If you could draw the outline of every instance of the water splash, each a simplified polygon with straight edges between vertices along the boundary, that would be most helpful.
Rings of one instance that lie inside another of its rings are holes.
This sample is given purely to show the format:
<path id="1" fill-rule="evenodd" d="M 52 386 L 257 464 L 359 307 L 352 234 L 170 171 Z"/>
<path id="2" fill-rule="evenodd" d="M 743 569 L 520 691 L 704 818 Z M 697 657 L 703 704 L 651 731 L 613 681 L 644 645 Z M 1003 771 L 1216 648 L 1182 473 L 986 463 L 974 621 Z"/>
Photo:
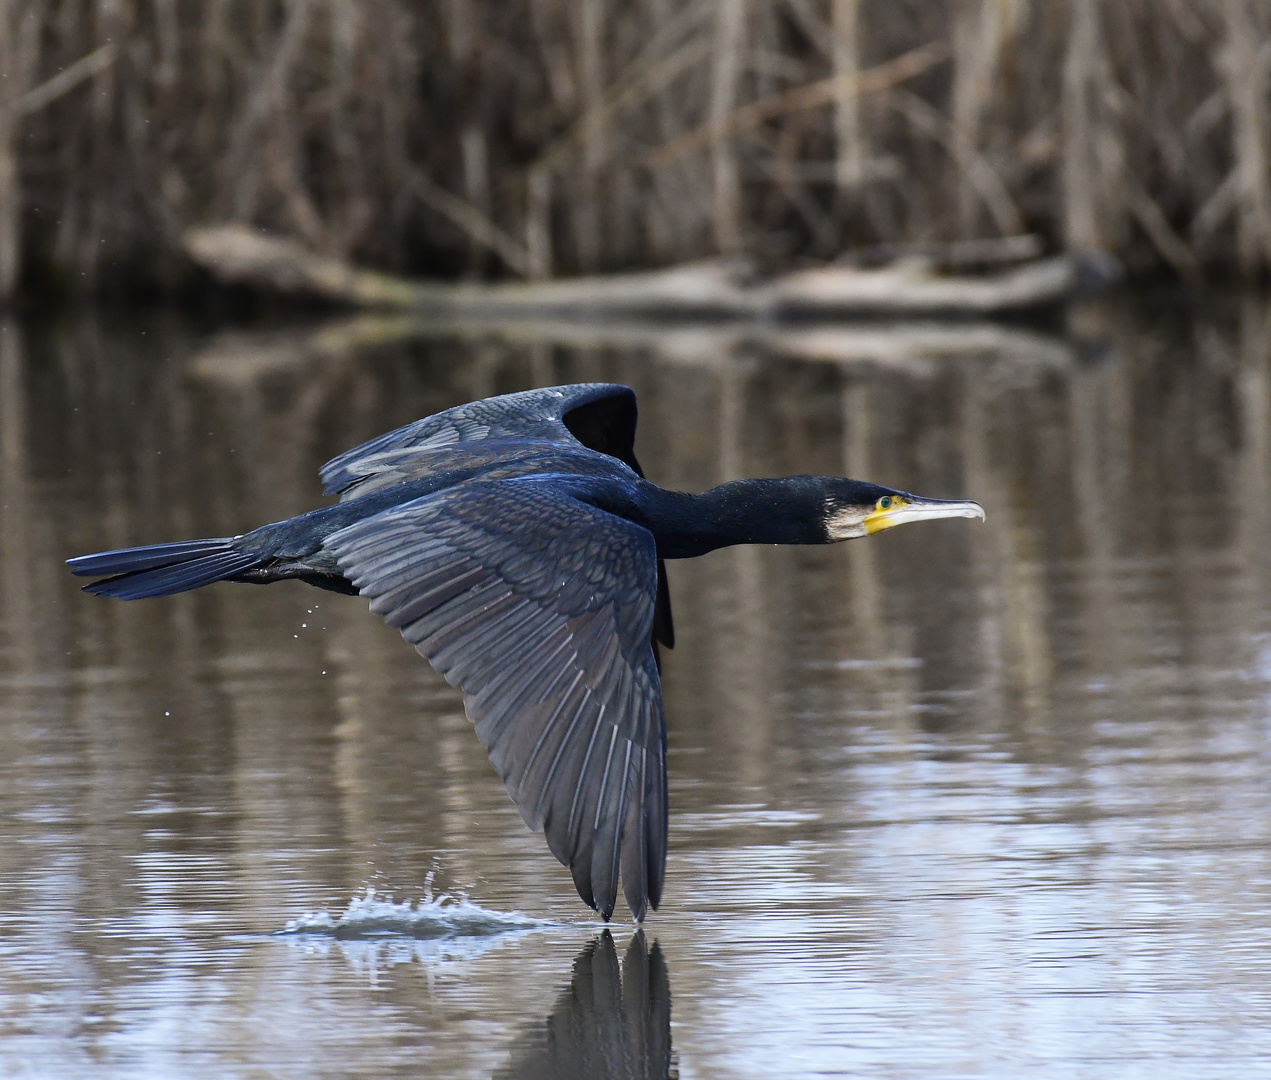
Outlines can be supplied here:
<path id="1" fill-rule="evenodd" d="M 344 912 L 334 917 L 326 910 L 304 914 L 288 922 L 279 935 L 333 938 L 339 940 L 371 940 L 389 938 L 424 940 L 463 938 L 485 938 L 549 927 L 554 923 L 515 912 L 494 911 L 473 903 L 464 896 L 432 895 L 431 890 L 417 903 L 378 899 L 375 888 L 367 886 L 364 896 L 352 898 Z"/>

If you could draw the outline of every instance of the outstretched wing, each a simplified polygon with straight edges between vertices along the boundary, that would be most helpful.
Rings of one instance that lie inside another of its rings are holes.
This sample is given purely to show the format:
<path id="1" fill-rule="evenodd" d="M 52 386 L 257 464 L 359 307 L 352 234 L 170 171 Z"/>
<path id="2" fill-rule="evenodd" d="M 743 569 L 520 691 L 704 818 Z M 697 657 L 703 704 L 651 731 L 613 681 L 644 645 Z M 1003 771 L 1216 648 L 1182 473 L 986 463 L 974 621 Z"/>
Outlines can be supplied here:
<path id="1" fill-rule="evenodd" d="M 388 433 L 348 451 L 327 462 L 319 471 L 326 494 L 340 494 L 342 499 L 353 498 L 391 482 L 415 478 L 431 470 L 429 451 L 459 443 L 514 437 L 583 446 L 621 460 L 642 476 L 633 449 L 637 412 L 634 391 L 623 385 L 594 383 L 544 388 L 479 400 L 441 412 Z"/>
<path id="2" fill-rule="evenodd" d="M 552 853 L 570 869 L 581 898 L 608 919 L 615 903 L 620 872 L 626 900 L 637 920 L 660 899 L 666 851 L 665 731 L 659 678 L 650 641 L 657 583 L 655 541 L 646 529 L 554 490 L 550 481 L 527 478 L 466 484 L 380 513 L 333 534 L 326 542 L 345 574 L 379 613 L 464 694 L 467 713 L 528 826 L 543 830 Z"/>
<path id="3" fill-rule="evenodd" d="M 436 451 L 459 444 L 506 438 L 535 439 L 584 447 L 619 459 L 642 478 L 644 474 L 633 452 L 638 410 L 634 390 L 619 384 L 590 383 L 544 388 L 488 398 L 449 409 L 400 428 L 347 451 L 326 463 L 319 471 L 326 494 L 339 494 L 343 501 L 398 483 L 454 467 L 454 456 Z M 674 630 L 665 567 L 659 560 L 654 637 L 669 649 L 674 646 Z"/>

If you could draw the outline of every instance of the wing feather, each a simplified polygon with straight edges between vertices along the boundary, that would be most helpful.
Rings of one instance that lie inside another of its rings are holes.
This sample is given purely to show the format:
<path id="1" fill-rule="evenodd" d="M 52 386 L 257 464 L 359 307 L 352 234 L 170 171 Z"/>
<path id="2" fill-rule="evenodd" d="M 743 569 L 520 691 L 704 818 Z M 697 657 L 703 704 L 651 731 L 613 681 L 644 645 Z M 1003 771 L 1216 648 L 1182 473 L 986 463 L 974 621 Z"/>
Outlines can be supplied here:
<path id="1" fill-rule="evenodd" d="M 619 774 L 621 754 L 616 754 L 618 730 L 611 726 L 605 761 L 600 776 L 600 786 L 595 799 L 595 810 L 592 825 L 592 855 L 591 878 L 597 909 L 611 911 L 616 901 L 619 875 L 619 819 L 616 812 L 617 804 L 621 803 L 624 785 Z"/>
<path id="2" fill-rule="evenodd" d="M 572 680 L 541 730 L 523 766 L 518 771 L 515 781 L 517 796 L 521 795 L 527 781 L 531 777 L 534 766 L 545 746 L 554 748 L 559 742 L 559 726 L 576 689 L 582 678 L 583 672 L 579 670 L 574 673 Z M 568 673 L 562 669 L 552 684 L 563 678 Z M 582 702 L 574 715 L 581 711 Z"/>
<path id="3" fill-rule="evenodd" d="M 465 709 L 527 825 L 543 831 L 550 850 L 570 871 L 581 898 L 609 918 L 620 887 L 637 919 L 659 901 L 665 852 L 665 732 L 651 633 L 657 600 L 658 570 L 654 540 L 645 529 L 545 486 L 512 479 L 464 484 L 369 517 L 330 536 L 325 545 L 378 613 L 465 694 Z"/>
<path id="4" fill-rule="evenodd" d="M 327 494 L 341 494 L 343 498 L 355 497 L 407 478 L 424 475 L 432 470 L 429 453 L 459 444 L 502 438 L 525 438 L 589 448 L 619 459 L 638 470 L 632 449 L 637 415 L 634 392 L 622 385 L 594 383 L 544 388 L 483 399 L 440 412 L 385 434 L 341 454 L 324 464 L 319 472 Z M 439 462 L 451 460 L 441 454 Z"/>
<path id="5" fill-rule="evenodd" d="M 543 388 L 484 399 L 454 407 L 404 426 L 351 449 L 328 461 L 319 471 L 326 494 L 339 494 L 342 500 L 355 498 L 404 482 L 443 472 L 458 467 L 452 449 L 462 444 L 479 444 L 494 440 L 520 439 L 523 445 L 512 454 L 527 453 L 534 444 L 581 447 L 618 459 L 640 476 L 644 475 L 633 451 L 638 412 L 633 390 L 618 384 L 592 383 Z M 658 562 L 659 580 L 653 629 L 656 640 L 668 648 L 674 647 L 674 634 L 669 591 L 663 562 Z M 502 460 L 510 451 L 506 445 L 496 455 Z"/>
<path id="6" fill-rule="evenodd" d="M 628 800 L 621 857 L 624 897 L 638 922 L 643 916 L 643 907 L 649 896 L 648 882 L 649 878 L 645 850 L 647 839 L 647 815 L 643 806 L 647 781 L 648 751 L 644 746 L 638 748 L 638 759 L 633 763 L 632 778 L 639 796 Z"/>

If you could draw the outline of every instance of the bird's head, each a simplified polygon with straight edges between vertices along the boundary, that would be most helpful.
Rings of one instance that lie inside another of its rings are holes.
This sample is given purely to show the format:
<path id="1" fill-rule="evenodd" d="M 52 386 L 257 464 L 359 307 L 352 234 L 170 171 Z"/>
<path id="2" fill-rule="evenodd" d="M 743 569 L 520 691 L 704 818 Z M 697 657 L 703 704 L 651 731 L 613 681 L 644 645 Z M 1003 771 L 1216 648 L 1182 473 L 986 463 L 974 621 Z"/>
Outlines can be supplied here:
<path id="1" fill-rule="evenodd" d="M 942 500 L 925 498 L 875 484 L 847 479 L 834 479 L 828 484 L 824 505 L 824 525 L 827 542 L 833 542 L 865 536 L 911 522 L 957 517 L 985 519 L 985 513 L 981 505 L 972 501 Z"/>

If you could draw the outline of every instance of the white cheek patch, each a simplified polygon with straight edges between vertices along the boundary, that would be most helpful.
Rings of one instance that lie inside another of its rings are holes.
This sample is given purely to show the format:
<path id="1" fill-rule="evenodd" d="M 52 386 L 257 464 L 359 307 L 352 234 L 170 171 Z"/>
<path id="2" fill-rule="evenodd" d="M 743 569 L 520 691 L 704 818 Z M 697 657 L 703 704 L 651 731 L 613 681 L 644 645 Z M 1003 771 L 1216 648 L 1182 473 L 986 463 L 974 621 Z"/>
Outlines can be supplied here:
<path id="1" fill-rule="evenodd" d="M 827 533 L 831 541 L 838 541 L 866 536 L 867 532 L 864 522 L 864 518 L 869 511 L 864 508 L 852 507 L 847 507 L 830 513 L 826 521 Z"/>

